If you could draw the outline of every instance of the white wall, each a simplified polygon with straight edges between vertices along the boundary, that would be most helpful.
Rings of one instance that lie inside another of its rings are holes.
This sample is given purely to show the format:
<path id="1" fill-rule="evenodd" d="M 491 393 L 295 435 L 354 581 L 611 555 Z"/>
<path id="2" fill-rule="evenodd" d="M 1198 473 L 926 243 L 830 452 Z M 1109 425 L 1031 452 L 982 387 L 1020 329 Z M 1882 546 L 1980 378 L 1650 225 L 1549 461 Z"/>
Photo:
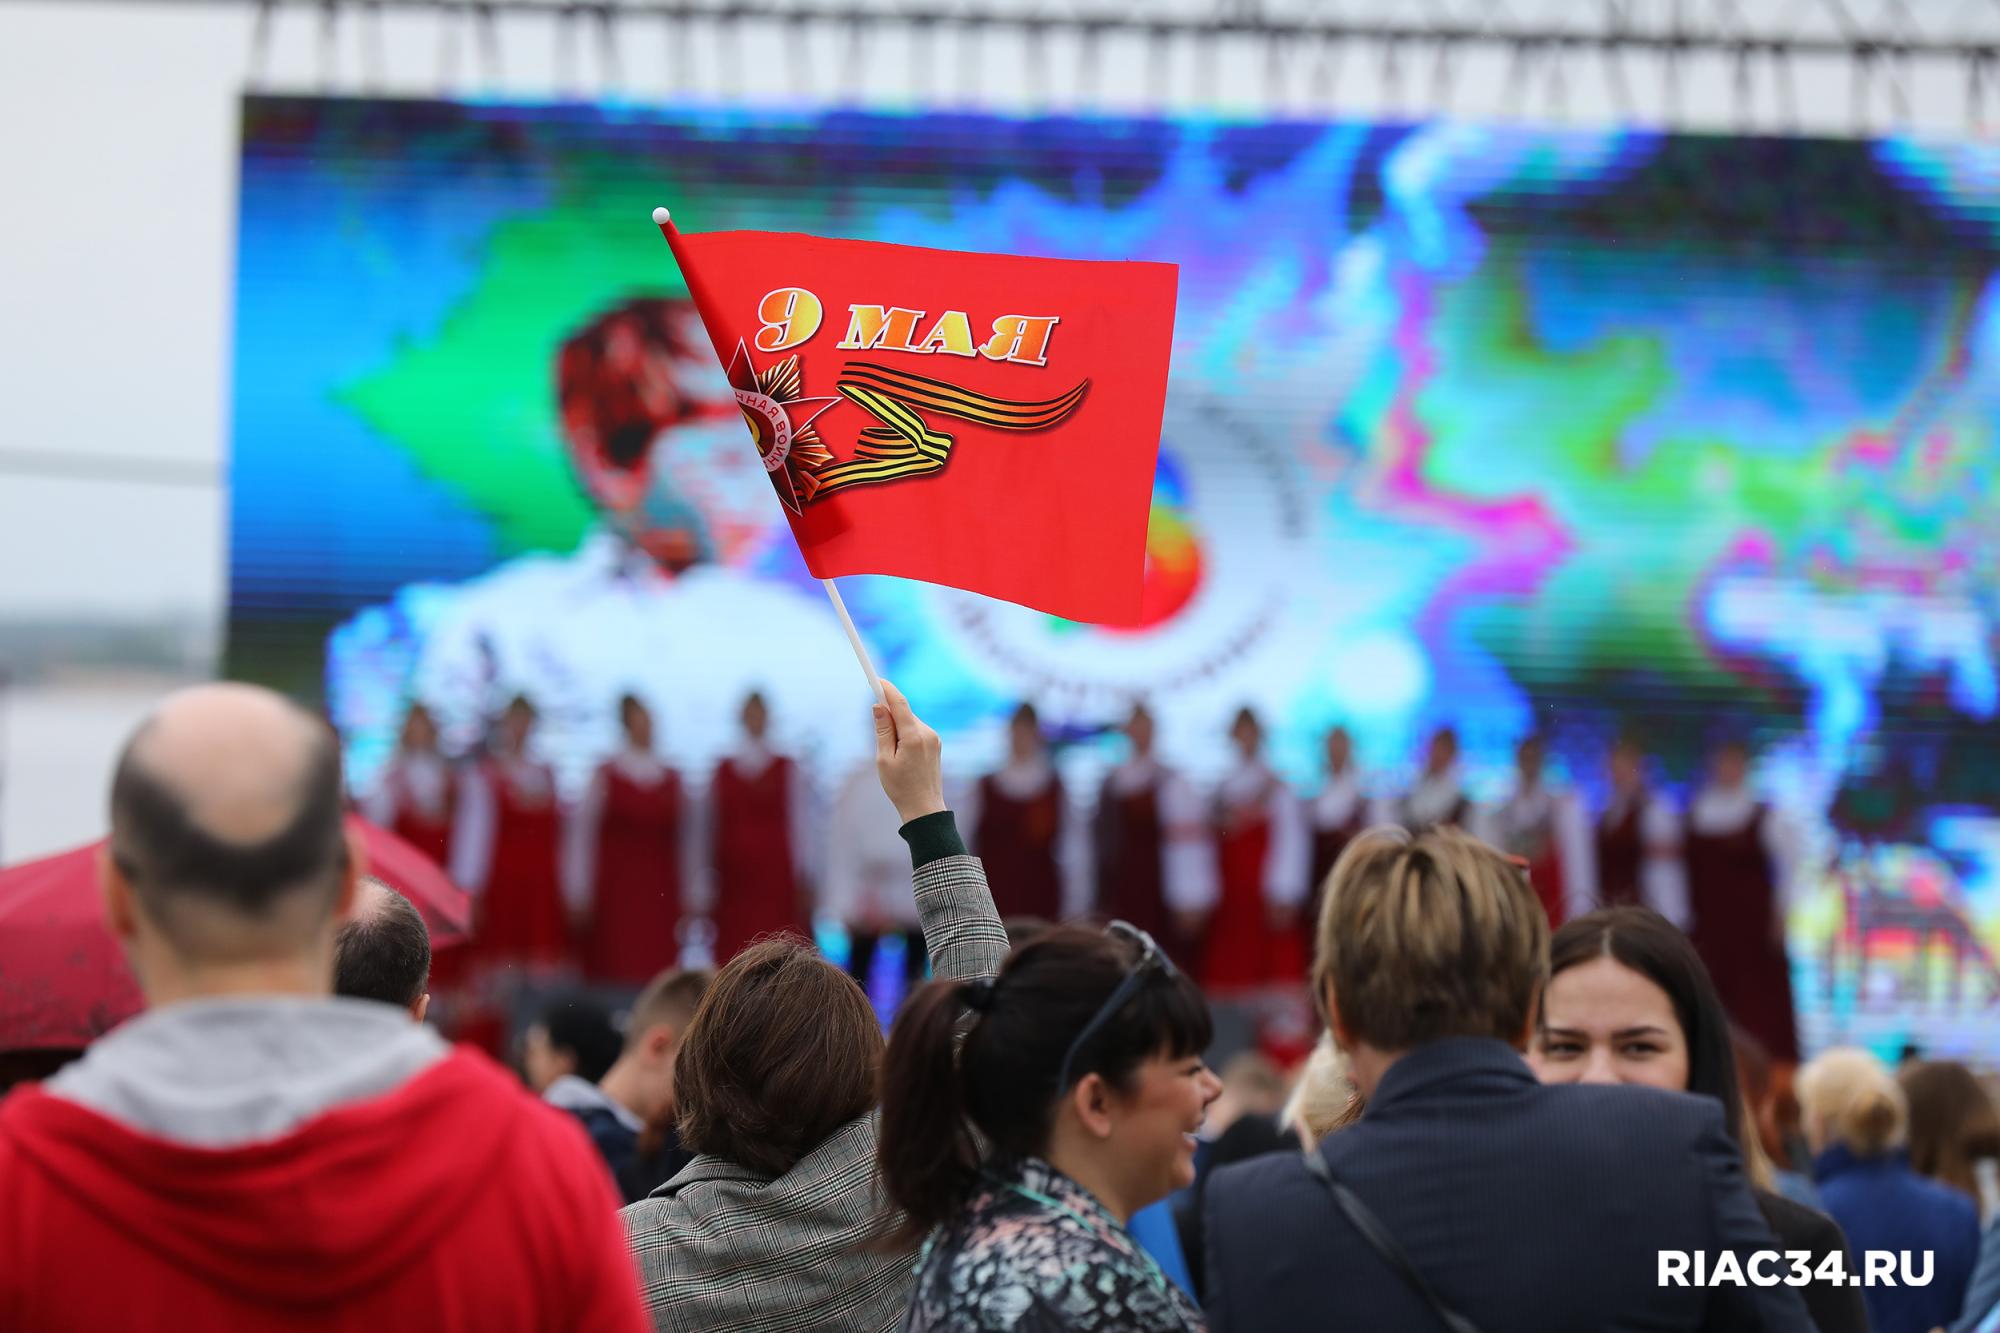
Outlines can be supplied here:
<path id="1" fill-rule="evenodd" d="M 26 622 L 173 625 L 211 650 L 219 638 L 225 593 L 227 417 L 238 97 L 251 76 L 256 10 L 246 5 L 16 0 L 0 5 L 0 439 L 0 664 Z M 1503 54 L 1464 56 L 1439 84 L 1432 52 L 1404 52 L 1400 84 L 1387 82 L 1379 50 L 1287 50 L 1275 64 L 1249 42 L 1169 49 L 1160 86 L 1153 47 L 1137 39 L 1104 42 L 1086 95 L 1082 49 L 1059 39 L 1037 49 L 1014 33 L 985 40 L 873 38 L 856 51 L 846 35 L 822 30 L 797 49 L 772 29 L 747 30 L 733 46 L 713 24 L 673 28 L 656 19 L 619 29 L 619 86 L 632 95 L 887 102 L 934 100 L 1011 108 L 1096 103 L 1127 110 L 1214 102 L 1233 109 L 1417 116 L 1442 108 L 1461 115 L 1781 128 L 1793 122 L 1771 76 L 1760 72 L 1746 118 L 1728 64 L 1713 60 L 1689 70 L 1677 111 L 1667 104 L 1656 63 L 1625 61 L 1635 103 L 1624 110 L 1602 62 L 1572 63 L 1558 89 L 1545 75 L 1524 83 Z M 565 31 L 555 18 L 512 17 L 501 23 L 499 72 L 481 65 L 471 27 L 426 13 L 343 19 L 326 49 L 316 13 L 289 8 L 275 21 L 260 77 L 266 87 L 431 94 L 460 88 L 537 97 L 604 86 L 595 31 Z M 169 680 L 45 682 L 0 701 L 9 725 L 0 752 L 0 858 L 10 861 L 95 835 L 106 767 L 120 735 Z M 1795 123 L 1820 132 L 1852 132 L 1858 124 L 1846 71 L 1826 63 L 1797 71 Z M 1915 123 L 1951 130 L 1961 124 L 1961 80 L 1930 72 L 1912 87 Z M 1566 0 L 1523 0 L 1509 7 L 1516 20 L 1573 14 Z M 1779 23 L 1799 8 L 1788 0 L 1749 0 L 1743 10 Z"/>

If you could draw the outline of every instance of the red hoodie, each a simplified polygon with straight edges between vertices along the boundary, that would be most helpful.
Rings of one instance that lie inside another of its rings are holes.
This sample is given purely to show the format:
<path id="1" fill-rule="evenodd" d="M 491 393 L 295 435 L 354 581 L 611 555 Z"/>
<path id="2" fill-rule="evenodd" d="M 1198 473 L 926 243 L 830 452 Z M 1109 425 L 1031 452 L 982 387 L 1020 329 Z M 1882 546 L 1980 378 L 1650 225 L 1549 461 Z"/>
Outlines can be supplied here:
<path id="1" fill-rule="evenodd" d="M 273 1140 L 230 1149 L 191 1148 L 141 1134 L 75 1103 L 28 1086 L 0 1103 L 0 1329 L 53 1333 L 143 1330 L 476 1330 L 480 1333 L 636 1333 L 649 1327 L 613 1194 L 598 1156 L 572 1118 L 535 1100 L 485 1058 L 460 1049 L 382 1097 L 338 1107 Z"/>

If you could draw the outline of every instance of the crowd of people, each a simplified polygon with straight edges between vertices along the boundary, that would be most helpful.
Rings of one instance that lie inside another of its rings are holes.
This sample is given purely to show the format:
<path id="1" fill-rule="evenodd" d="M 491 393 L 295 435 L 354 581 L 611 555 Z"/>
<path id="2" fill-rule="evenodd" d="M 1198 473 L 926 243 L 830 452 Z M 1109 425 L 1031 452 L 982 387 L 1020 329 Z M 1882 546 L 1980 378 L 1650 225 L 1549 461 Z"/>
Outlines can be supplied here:
<path id="1" fill-rule="evenodd" d="M 1111 923 L 1014 913 L 1036 815 L 1028 717 L 1009 768 L 987 779 L 972 810 L 951 808 L 938 738 L 891 685 L 875 711 L 877 788 L 894 814 L 924 972 L 887 1033 L 865 990 L 789 922 L 763 922 L 714 969 L 666 966 L 645 978 L 621 1021 L 574 998 L 530 1027 L 522 1079 L 428 1023 L 432 987 L 449 964 L 401 895 L 367 876 L 363 844 L 346 828 L 338 746 L 312 715 L 255 686 L 211 684 L 172 697 L 132 736 L 113 779 L 101 893 L 149 1007 L 63 1069 L 0 1100 L 0 1328 L 699 1330 L 1654 1329 L 2000 1331 L 2000 1119 L 1979 1079 L 1961 1066 L 1916 1060 L 1895 1072 L 1861 1049 L 1826 1050 L 1802 1066 L 1747 1025 L 1706 954 L 1719 947 L 1640 902 L 1552 899 L 1504 812 L 1477 837 L 1443 740 L 1400 825 L 1355 826 L 1311 893 L 1232 925 L 1225 886 L 1203 919 L 1185 898 L 1152 917 L 1100 880 Z M 484 784 L 488 838 L 480 959 L 574 946 L 578 920 L 527 906 L 510 857 L 558 853 L 553 788 L 525 757 L 533 715 L 512 710 L 491 759 L 393 779 L 411 788 Z M 1296 969 L 1322 1032 L 1295 1075 L 1253 1051 L 1214 1074 L 1216 941 L 1255 939 Z M 1246 772 L 1223 784 L 1207 825 L 1217 877 L 1270 863 L 1288 793 L 1255 773 L 1254 717 L 1237 723 Z M 1702 799 L 1681 827 L 1635 808 L 1643 861 L 1674 826 L 1698 906 Z M 767 866 L 787 813 L 767 807 L 719 866 Z M 1163 856 L 1202 804 L 1181 791 L 1150 811 Z M 791 779 L 770 755 L 732 778 L 773 803 Z M 959 820 L 1020 835 L 985 858 L 967 849 Z M 1668 1254 L 1745 1278 L 1669 1281 Z M 458 859 L 450 800 L 431 806 L 440 853 Z M 1901 1256 L 1890 1281 L 1844 1281 L 1882 1251 Z M 1137 800 L 1100 819 L 1144 831 L 1148 810 Z M 601 769 L 601 821 L 624 800 Z M 650 758 L 638 709 L 627 716 L 637 758 Z M 1145 788 L 1113 774 L 1108 799 Z"/>
<path id="2" fill-rule="evenodd" d="M 1002 919 L 1123 919 L 1146 930 L 1232 1019 L 1247 1010 L 1248 1034 L 1229 1029 L 1226 1047 L 1258 1040 L 1283 1060 L 1302 1054 L 1310 1019 L 1285 1000 L 1302 992 L 1313 947 L 1319 890 L 1342 850 L 1366 827 L 1460 827 L 1524 861 L 1552 925 L 1603 906 L 1646 905 L 1689 933 L 1735 1018 L 1781 1063 L 1799 1054 L 1782 925 L 1796 875 L 1797 836 L 1751 785 L 1748 748 L 1724 743 L 1684 811 L 1649 780 L 1647 756 L 1628 739 L 1608 751 L 1601 809 L 1547 779 L 1541 738 L 1520 742 L 1510 789 L 1497 801 L 1470 800 L 1454 731 L 1435 732 L 1408 791 L 1368 791 L 1345 728 L 1327 731 L 1323 777 L 1316 791 L 1295 791 L 1267 760 L 1262 722 L 1247 708 L 1231 721 L 1231 766 L 1207 789 L 1157 754 L 1154 717 L 1139 705 L 1123 726 L 1126 750 L 1090 801 L 1067 791 L 1034 707 L 1023 703 L 1009 719 L 1005 762 L 953 791 L 970 850 L 988 866 Z M 579 800 L 563 803 L 550 767 L 533 759 L 534 707 L 523 697 L 505 707 L 484 753 L 448 760 L 426 708 L 410 708 L 398 748 L 362 800 L 369 815 L 435 855 L 485 906 L 473 961 L 571 972 L 592 985 L 635 989 L 665 966 L 723 964 L 760 935 L 836 921 L 843 929 L 848 970 L 866 983 L 884 942 L 893 937 L 907 983 L 923 975 L 925 957 L 893 815 L 866 769 L 845 775 L 824 794 L 800 762 L 772 748 L 770 707 L 755 693 L 742 702 L 740 744 L 697 783 L 660 759 L 651 710 L 634 695 L 619 700 L 621 747 L 597 766 Z"/>

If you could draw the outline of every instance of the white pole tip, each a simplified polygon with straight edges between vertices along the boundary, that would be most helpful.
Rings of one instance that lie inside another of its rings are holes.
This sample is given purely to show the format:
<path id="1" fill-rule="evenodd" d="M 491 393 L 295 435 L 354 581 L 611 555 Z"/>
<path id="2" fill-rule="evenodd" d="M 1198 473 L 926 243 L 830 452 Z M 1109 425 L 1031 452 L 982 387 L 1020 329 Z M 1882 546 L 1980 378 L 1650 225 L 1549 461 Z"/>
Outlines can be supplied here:
<path id="1" fill-rule="evenodd" d="M 652 212 L 652 220 L 657 225 L 664 225 L 669 222 L 671 214 L 666 207 L 656 207 Z"/>

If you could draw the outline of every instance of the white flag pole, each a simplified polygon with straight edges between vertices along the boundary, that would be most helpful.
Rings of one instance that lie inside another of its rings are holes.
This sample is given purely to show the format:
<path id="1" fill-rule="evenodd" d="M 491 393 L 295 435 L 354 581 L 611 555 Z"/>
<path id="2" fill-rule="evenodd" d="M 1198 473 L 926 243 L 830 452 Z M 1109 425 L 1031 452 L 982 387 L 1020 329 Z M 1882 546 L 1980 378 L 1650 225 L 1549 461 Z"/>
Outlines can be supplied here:
<path id="1" fill-rule="evenodd" d="M 829 578 L 820 580 L 845 632 L 851 646 L 867 678 L 876 701 L 886 706 L 886 700 L 880 679 L 845 605 L 835 582 Z"/>

